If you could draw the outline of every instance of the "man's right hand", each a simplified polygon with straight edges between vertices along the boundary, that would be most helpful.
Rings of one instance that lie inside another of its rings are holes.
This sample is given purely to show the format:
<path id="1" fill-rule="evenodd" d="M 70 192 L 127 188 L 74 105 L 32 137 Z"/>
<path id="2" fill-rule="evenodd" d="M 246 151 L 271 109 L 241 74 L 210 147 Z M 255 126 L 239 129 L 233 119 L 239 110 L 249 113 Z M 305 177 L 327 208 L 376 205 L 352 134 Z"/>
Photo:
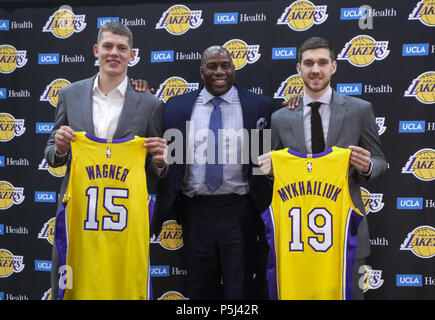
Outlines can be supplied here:
<path id="1" fill-rule="evenodd" d="M 258 166 L 261 169 L 264 174 L 269 176 L 273 176 L 273 168 L 272 164 L 271 155 L 269 151 L 268 153 L 261 155 L 257 158 Z"/>
<path id="2" fill-rule="evenodd" d="M 138 92 L 144 92 L 148 90 L 153 94 L 155 94 L 155 90 L 154 88 L 150 88 L 149 85 L 148 81 L 140 79 L 130 79 L 130 82 L 134 90 Z"/>
<path id="3" fill-rule="evenodd" d="M 61 155 L 65 155 L 69 150 L 71 146 L 70 145 L 70 140 L 75 141 L 75 131 L 68 126 L 61 126 L 56 132 L 55 137 L 56 153 Z"/>
<path id="4" fill-rule="evenodd" d="M 282 102 L 282 106 L 287 106 L 289 110 L 290 109 L 292 110 L 295 109 L 298 105 L 299 103 L 302 98 L 302 95 L 292 95 L 291 97 L 290 95 L 289 101 L 284 101 Z"/>

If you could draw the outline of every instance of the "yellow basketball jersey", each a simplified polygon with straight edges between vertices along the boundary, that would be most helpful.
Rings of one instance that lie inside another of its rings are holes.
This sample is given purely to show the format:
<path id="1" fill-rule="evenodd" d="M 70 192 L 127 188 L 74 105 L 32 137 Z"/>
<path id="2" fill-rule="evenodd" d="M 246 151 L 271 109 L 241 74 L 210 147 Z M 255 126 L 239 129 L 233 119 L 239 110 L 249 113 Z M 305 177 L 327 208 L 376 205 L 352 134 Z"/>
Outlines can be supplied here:
<path id="1" fill-rule="evenodd" d="M 61 277 L 59 295 L 59 299 L 149 299 L 149 221 L 153 204 L 148 202 L 148 195 L 145 171 L 145 159 L 147 151 L 144 147 L 145 138 L 136 137 L 110 140 L 96 138 L 84 132 L 76 132 L 76 141 L 71 143 L 72 160 L 69 181 L 62 208 L 57 215 L 55 237 L 59 255 Z"/>
<path id="2" fill-rule="evenodd" d="M 272 152 L 271 156 L 275 179 L 271 206 L 262 214 L 269 246 L 268 278 L 270 299 L 302 299 L 306 300 L 323 299 L 352 299 L 352 273 L 355 257 L 357 241 L 357 229 L 363 215 L 354 205 L 351 199 L 348 186 L 348 175 L 350 150 L 334 147 L 322 153 L 310 155 L 300 153 L 287 149 Z"/>

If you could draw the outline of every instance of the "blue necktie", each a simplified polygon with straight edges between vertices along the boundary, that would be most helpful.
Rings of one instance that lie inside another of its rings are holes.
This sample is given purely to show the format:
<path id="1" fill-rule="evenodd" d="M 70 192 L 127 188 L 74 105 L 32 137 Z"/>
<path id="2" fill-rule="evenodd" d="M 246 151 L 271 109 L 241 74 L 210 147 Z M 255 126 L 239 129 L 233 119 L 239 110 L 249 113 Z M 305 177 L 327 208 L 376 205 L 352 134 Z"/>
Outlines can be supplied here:
<path id="1" fill-rule="evenodd" d="M 212 192 L 216 191 L 223 183 L 223 164 L 218 164 L 218 129 L 222 129 L 222 117 L 221 110 L 219 106 L 223 100 L 219 97 L 216 97 L 210 100 L 213 103 L 214 107 L 210 117 L 209 129 L 214 135 L 214 141 L 209 140 L 208 147 L 213 147 L 213 141 L 214 143 L 214 164 L 209 162 L 210 158 L 207 157 L 208 160 L 206 164 L 205 184 L 209 189 Z"/>

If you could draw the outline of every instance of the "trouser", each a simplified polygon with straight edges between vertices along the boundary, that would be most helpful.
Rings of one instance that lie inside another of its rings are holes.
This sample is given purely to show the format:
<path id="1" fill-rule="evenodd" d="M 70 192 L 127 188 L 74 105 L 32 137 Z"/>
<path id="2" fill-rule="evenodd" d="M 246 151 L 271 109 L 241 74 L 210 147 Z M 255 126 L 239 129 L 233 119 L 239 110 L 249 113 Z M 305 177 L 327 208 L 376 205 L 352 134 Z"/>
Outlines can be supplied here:
<path id="1" fill-rule="evenodd" d="M 190 299 L 254 299 L 258 297 L 258 291 L 254 279 L 257 275 L 256 253 L 258 246 L 257 238 L 259 229 L 263 227 L 258 212 L 250 195 L 242 196 L 231 194 L 232 195 L 196 196 L 192 198 L 182 195 L 182 201 L 183 213 L 182 220 L 185 260 L 187 271 L 187 294 Z"/>

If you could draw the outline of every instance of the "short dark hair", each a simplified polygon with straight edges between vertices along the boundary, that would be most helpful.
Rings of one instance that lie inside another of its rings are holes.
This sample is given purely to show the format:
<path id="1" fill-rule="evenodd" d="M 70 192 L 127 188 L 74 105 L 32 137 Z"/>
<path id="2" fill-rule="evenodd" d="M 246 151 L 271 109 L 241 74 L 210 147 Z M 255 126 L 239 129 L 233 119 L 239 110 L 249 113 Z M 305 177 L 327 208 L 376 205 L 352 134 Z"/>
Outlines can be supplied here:
<path id="1" fill-rule="evenodd" d="M 103 32 L 111 32 L 111 33 L 127 37 L 130 48 L 132 48 L 133 44 L 133 35 L 130 29 L 119 21 L 113 21 L 102 25 L 100 28 L 97 39 L 97 43 L 99 43 L 101 39 Z"/>
<path id="2" fill-rule="evenodd" d="M 298 48 L 297 57 L 298 62 L 300 63 L 302 59 L 302 55 L 305 51 L 313 49 L 323 48 L 328 49 L 330 53 L 331 61 L 335 61 L 335 53 L 333 48 L 327 39 L 320 37 L 310 37 Z"/>

